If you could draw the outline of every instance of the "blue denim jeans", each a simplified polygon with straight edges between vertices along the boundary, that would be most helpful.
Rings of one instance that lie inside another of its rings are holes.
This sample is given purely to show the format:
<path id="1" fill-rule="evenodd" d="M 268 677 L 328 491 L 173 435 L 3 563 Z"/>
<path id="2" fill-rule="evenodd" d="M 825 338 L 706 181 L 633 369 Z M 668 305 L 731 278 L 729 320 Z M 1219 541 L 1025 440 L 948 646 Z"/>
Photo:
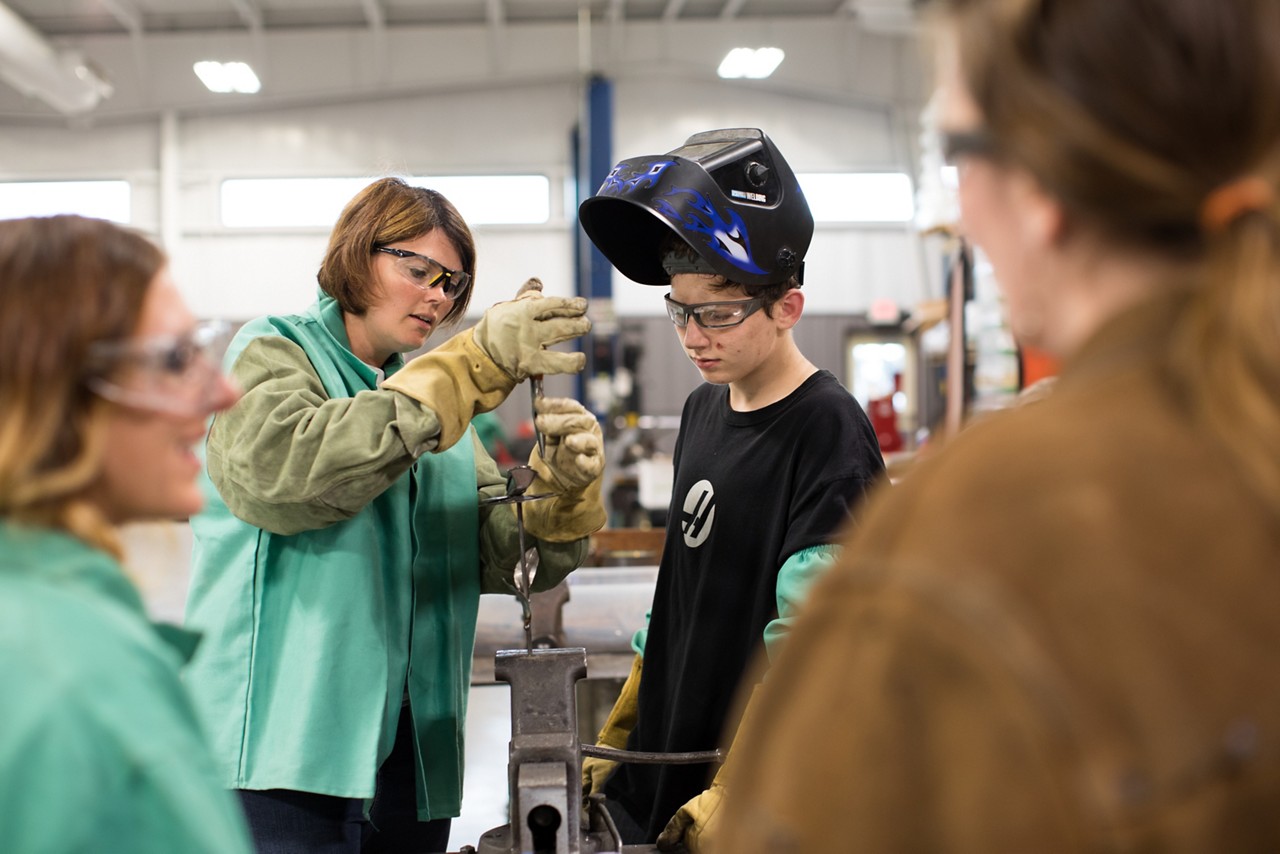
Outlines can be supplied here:
<path id="1" fill-rule="evenodd" d="M 370 811 L 370 820 L 363 819 L 363 799 L 336 797 L 292 790 L 238 791 L 257 854 L 436 854 L 447 851 L 451 822 L 448 818 L 425 822 L 418 821 L 416 810 L 415 767 L 411 719 L 406 705 L 402 711 L 392 752 L 378 772 L 376 793 Z"/>

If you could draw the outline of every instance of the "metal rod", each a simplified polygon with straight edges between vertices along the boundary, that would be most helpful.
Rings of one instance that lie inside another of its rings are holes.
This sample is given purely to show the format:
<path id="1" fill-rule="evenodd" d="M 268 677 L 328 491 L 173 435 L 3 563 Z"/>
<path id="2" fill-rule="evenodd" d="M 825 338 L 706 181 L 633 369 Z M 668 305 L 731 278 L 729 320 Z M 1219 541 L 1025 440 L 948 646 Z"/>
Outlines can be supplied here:
<path id="1" fill-rule="evenodd" d="M 611 760 L 625 763 L 648 764 L 684 764 L 723 763 L 725 756 L 724 751 L 718 749 L 709 751 L 687 752 L 655 752 L 622 750 L 600 745 L 582 744 L 580 749 L 581 755 Z"/>

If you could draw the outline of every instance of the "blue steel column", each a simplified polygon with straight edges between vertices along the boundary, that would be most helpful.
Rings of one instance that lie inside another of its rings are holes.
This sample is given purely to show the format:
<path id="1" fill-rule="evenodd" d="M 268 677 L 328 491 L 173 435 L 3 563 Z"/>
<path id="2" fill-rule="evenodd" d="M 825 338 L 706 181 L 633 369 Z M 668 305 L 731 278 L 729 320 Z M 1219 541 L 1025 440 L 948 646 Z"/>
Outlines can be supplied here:
<path id="1" fill-rule="evenodd" d="M 578 399 L 585 401 L 599 416 L 607 416 L 608 400 L 591 393 L 591 380 L 601 378 L 595 385 L 597 390 L 612 378 L 617 362 L 618 333 L 612 294 L 612 267 L 605 258 L 586 237 L 576 222 L 576 207 L 598 189 L 614 164 L 612 136 L 613 116 L 613 86 L 608 79 L 593 74 L 586 82 L 582 117 L 573 141 L 573 149 L 576 178 L 575 226 L 574 230 L 577 292 L 590 300 L 589 315 L 593 322 L 593 330 L 584 340 L 583 345 L 587 356 L 586 367 L 578 380 Z"/>

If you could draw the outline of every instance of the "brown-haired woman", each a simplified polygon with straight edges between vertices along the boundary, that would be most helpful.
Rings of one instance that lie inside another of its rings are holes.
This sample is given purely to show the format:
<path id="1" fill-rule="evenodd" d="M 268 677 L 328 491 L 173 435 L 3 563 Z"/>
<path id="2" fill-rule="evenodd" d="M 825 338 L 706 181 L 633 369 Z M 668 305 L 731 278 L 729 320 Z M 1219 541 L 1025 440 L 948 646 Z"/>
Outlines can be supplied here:
<path id="1" fill-rule="evenodd" d="M 1132 852 L 1280 851 L 1280 669 L 1280 205 L 1280 5 L 1272 0 L 944 0 L 941 136 L 959 172 L 963 228 L 995 266 L 1016 336 L 1066 359 L 1060 378 L 1047 399 L 973 426 L 884 497 L 850 541 L 842 565 L 815 589 L 749 727 L 750 743 L 732 777 L 725 851 Z"/>
<path id="2" fill-rule="evenodd" d="M 226 363 L 246 391 L 240 403 L 214 420 L 207 449 L 209 508 L 192 522 L 196 548 L 187 616 L 206 636 L 187 676 L 209 728 L 225 785 L 239 790 L 259 852 L 437 852 L 446 848 L 451 817 L 459 815 L 466 702 L 479 594 L 511 591 L 520 541 L 511 505 L 480 506 L 480 498 L 505 494 L 505 479 L 469 425 L 476 414 L 494 409 L 527 376 L 580 371 L 584 355 L 544 349 L 588 331 L 585 299 L 542 296 L 536 279 L 513 300 L 490 307 L 476 326 L 406 364 L 402 354 L 419 349 L 436 330 L 462 319 L 472 292 L 477 259 L 471 233 L 454 207 L 438 193 L 388 177 L 371 183 L 347 204 L 334 229 L 319 274 L 319 300 L 303 313 L 250 320 L 230 345 Z M 605 523 L 599 480 L 604 463 L 600 427 L 575 400 L 545 399 L 537 421 L 548 442 L 530 461 L 541 478 L 529 489 L 557 497 L 529 504 L 524 516 L 540 561 L 534 590 L 552 587 L 585 557 L 587 535 Z"/>
<path id="3" fill-rule="evenodd" d="M 148 622 L 141 598 L 122 568 L 116 526 L 127 521 L 183 517 L 201 508 L 195 447 L 203 440 L 208 416 L 229 406 L 238 393 L 216 367 L 217 326 L 194 322 L 169 274 L 163 252 L 141 236 L 105 221 L 63 216 L 0 221 L 0 683 L 0 826 L 6 851 L 248 852 L 249 842 L 238 806 L 221 785 L 178 675 L 192 642 L 173 626 L 160 631 Z"/>

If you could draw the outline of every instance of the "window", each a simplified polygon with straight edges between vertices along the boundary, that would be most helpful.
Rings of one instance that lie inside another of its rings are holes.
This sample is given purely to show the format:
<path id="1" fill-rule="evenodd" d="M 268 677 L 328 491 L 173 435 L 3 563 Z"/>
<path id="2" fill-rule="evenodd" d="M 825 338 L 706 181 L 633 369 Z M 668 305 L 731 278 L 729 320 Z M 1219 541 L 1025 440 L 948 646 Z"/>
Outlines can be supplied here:
<path id="1" fill-rule="evenodd" d="M 807 173 L 796 175 L 816 222 L 855 222 L 900 223 L 910 222 L 914 217 L 913 189 L 909 176 L 904 173 Z"/>
<path id="2" fill-rule="evenodd" d="M 67 214 L 75 214 L 109 220 L 120 223 L 128 223 L 131 218 L 131 189 L 128 181 L 118 180 L 99 181 L 68 181 L 0 183 L 0 219 Z"/>
<path id="3" fill-rule="evenodd" d="M 223 225 L 234 228 L 303 227 L 332 227 L 348 200 L 371 182 L 369 178 L 284 178 L 280 179 L 228 179 L 221 184 L 221 217 Z M 550 216 L 550 181 L 545 175 L 497 175 L 493 176 L 451 176 L 407 178 L 409 183 L 437 190 L 450 200 L 469 224 L 535 224 L 547 222 Z"/>

